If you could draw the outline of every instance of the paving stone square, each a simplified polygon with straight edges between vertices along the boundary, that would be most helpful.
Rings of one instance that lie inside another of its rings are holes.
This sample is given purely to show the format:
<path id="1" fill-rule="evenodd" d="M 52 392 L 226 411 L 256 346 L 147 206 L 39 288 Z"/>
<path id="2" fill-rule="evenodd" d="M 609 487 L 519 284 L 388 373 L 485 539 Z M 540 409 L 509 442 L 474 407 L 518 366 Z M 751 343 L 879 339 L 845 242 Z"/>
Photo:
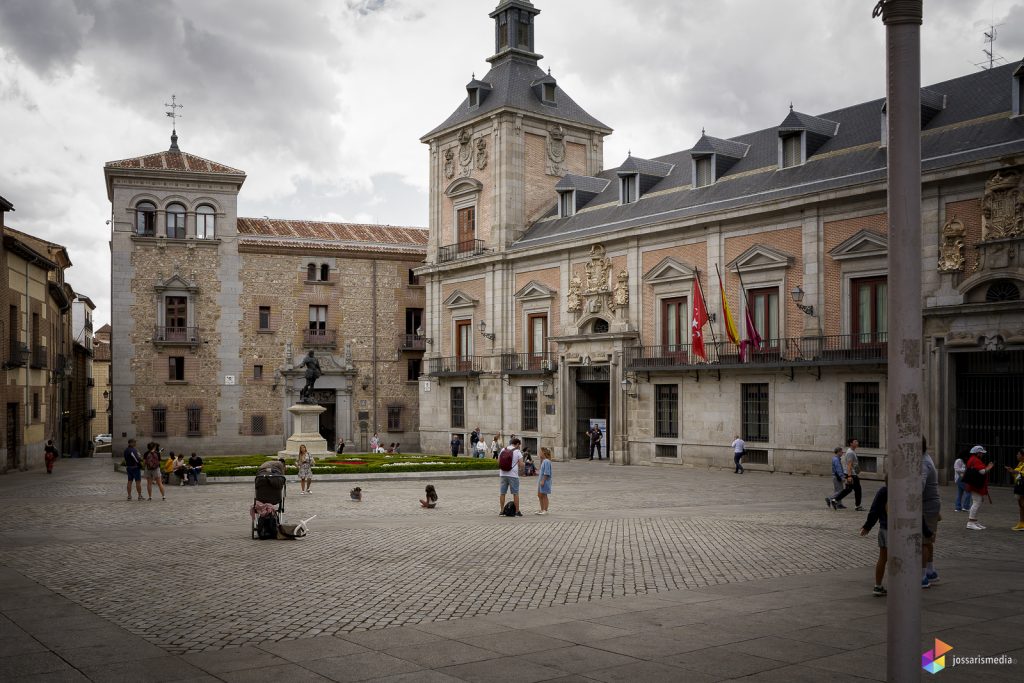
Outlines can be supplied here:
<path id="1" fill-rule="evenodd" d="M 704 469 L 621 467 L 589 462 L 556 463 L 557 482 L 548 517 L 533 516 L 532 479 L 523 480 L 522 519 L 498 517 L 497 476 L 437 480 L 442 506 L 432 511 L 418 508 L 423 480 L 363 481 L 364 501 L 355 504 L 347 496 L 353 481 L 316 482 L 314 496 L 288 496 L 285 517 L 292 521 L 316 515 L 308 537 L 290 542 L 251 539 L 252 480 L 169 490 L 167 501 L 124 501 L 122 478 L 105 459 L 63 461 L 54 476 L 30 472 L 0 477 L 0 502 L 8 512 L 0 520 L 0 678 L 7 680 L 437 681 L 666 680 L 719 681 L 884 680 L 886 601 L 870 596 L 876 539 L 857 535 L 864 513 L 826 510 L 820 502 L 830 483 L 817 477 L 752 473 L 743 477 Z M 1016 654 L 1018 664 L 945 670 L 945 680 L 969 680 L 982 671 L 993 680 L 1024 680 L 1024 591 L 1017 588 L 1024 535 L 1011 532 L 1015 511 L 1008 496 L 996 491 L 996 504 L 985 508 L 986 532 L 967 531 L 960 516 L 948 511 L 936 560 L 942 580 L 922 596 L 922 652 L 936 636 L 965 654 Z M 866 497 L 878 486 L 868 481 Z"/>

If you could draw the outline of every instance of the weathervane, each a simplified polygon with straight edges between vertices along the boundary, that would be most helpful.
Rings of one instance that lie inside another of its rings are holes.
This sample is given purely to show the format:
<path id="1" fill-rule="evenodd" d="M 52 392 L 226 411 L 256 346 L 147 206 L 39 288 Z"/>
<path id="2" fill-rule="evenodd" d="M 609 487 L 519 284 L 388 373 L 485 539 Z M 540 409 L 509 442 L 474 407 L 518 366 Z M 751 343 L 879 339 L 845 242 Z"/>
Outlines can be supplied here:
<path id="1" fill-rule="evenodd" d="M 176 123 L 177 118 L 181 118 L 184 116 L 176 111 L 184 107 L 176 103 L 176 95 L 172 93 L 172 102 L 163 105 L 169 109 L 166 113 L 166 116 L 172 119 L 172 131 L 170 151 L 180 151 L 177 144 Z"/>

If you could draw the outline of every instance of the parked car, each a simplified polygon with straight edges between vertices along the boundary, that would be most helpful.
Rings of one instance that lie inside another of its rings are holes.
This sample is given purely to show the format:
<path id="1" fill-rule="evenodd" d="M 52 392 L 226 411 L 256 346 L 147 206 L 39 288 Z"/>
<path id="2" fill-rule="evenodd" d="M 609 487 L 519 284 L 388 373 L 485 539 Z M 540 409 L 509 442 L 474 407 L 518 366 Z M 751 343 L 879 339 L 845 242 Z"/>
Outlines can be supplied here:
<path id="1" fill-rule="evenodd" d="M 110 445 L 112 442 L 112 434 L 100 434 L 95 437 L 95 441 L 96 445 Z"/>

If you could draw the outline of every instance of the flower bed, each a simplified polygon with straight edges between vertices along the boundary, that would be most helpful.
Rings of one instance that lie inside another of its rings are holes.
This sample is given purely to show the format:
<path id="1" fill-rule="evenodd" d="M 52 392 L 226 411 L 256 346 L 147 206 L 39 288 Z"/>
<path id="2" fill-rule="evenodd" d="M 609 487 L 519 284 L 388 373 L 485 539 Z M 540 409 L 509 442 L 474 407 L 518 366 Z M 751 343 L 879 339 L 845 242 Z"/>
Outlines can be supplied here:
<path id="1" fill-rule="evenodd" d="M 314 474 L 352 474 L 394 472 L 495 470 L 498 462 L 492 459 L 453 458 L 449 456 L 409 454 L 359 454 L 350 459 L 317 461 L 312 470 Z M 258 455 L 244 456 L 204 456 L 204 472 L 210 477 L 254 477 L 260 465 L 276 456 Z M 294 459 L 286 459 L 286 475 L 298 474 Z"/>

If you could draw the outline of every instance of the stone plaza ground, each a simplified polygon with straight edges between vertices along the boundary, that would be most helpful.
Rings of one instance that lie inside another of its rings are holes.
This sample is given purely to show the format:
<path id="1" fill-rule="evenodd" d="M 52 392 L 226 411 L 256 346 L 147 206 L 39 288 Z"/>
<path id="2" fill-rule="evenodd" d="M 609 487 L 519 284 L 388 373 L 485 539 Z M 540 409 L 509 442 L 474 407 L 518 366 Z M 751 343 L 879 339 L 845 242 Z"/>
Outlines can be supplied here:
<path id="1" fill-rule="evenodd" d="M 556 463 L 550 516 L 537 516 L 536 478 L 523 480 L 523 519 L 498 517 L 497 476 L 318 482 L 309 496 L 299 496 L 297 483 L 290 485 L 285 516 L 292 522 L 316 514 L 309 537 L 294 541 L 251 541 L 248 509 L 253 497 L 252 481 L 168 489 L 167 501 L 125 501 L 125 479 L 107 458 L 58 462 L 54 476 L 37 471 L 0 476 L 0 679 L 46 681 L 94 680 L 353 681 L 848 681 L 885 680 L 885 599 L 870 595 L 877 536 L 858 537 L 865 513 L 825 509 L 830 481 L 813 477 L 669 468 L 618 467 L 596 462 Z M 1009 490 L 996 490 L 980 516 L 987 531 L 966 531 L 965 514 L 952 512 L 952 488 L 946 486 L 936 565 L 942 580 L 923 594 L 923 652 L 936 637 L 953 646 L 950 656 L 1010 655 L 1016 664 L 948 668 L 935 676 L 950 680 L 1024 681 L 1024 533 L 1013 533 L 1017 507 Z M 440 497 L 438 510 L 419 509 L 424 483 L 436 484 Z M 365 491 L 362 503 L 349 500 L 348 488 L 359 483 Z M 866 482 L 865 507 L 879 484 Z"/>

